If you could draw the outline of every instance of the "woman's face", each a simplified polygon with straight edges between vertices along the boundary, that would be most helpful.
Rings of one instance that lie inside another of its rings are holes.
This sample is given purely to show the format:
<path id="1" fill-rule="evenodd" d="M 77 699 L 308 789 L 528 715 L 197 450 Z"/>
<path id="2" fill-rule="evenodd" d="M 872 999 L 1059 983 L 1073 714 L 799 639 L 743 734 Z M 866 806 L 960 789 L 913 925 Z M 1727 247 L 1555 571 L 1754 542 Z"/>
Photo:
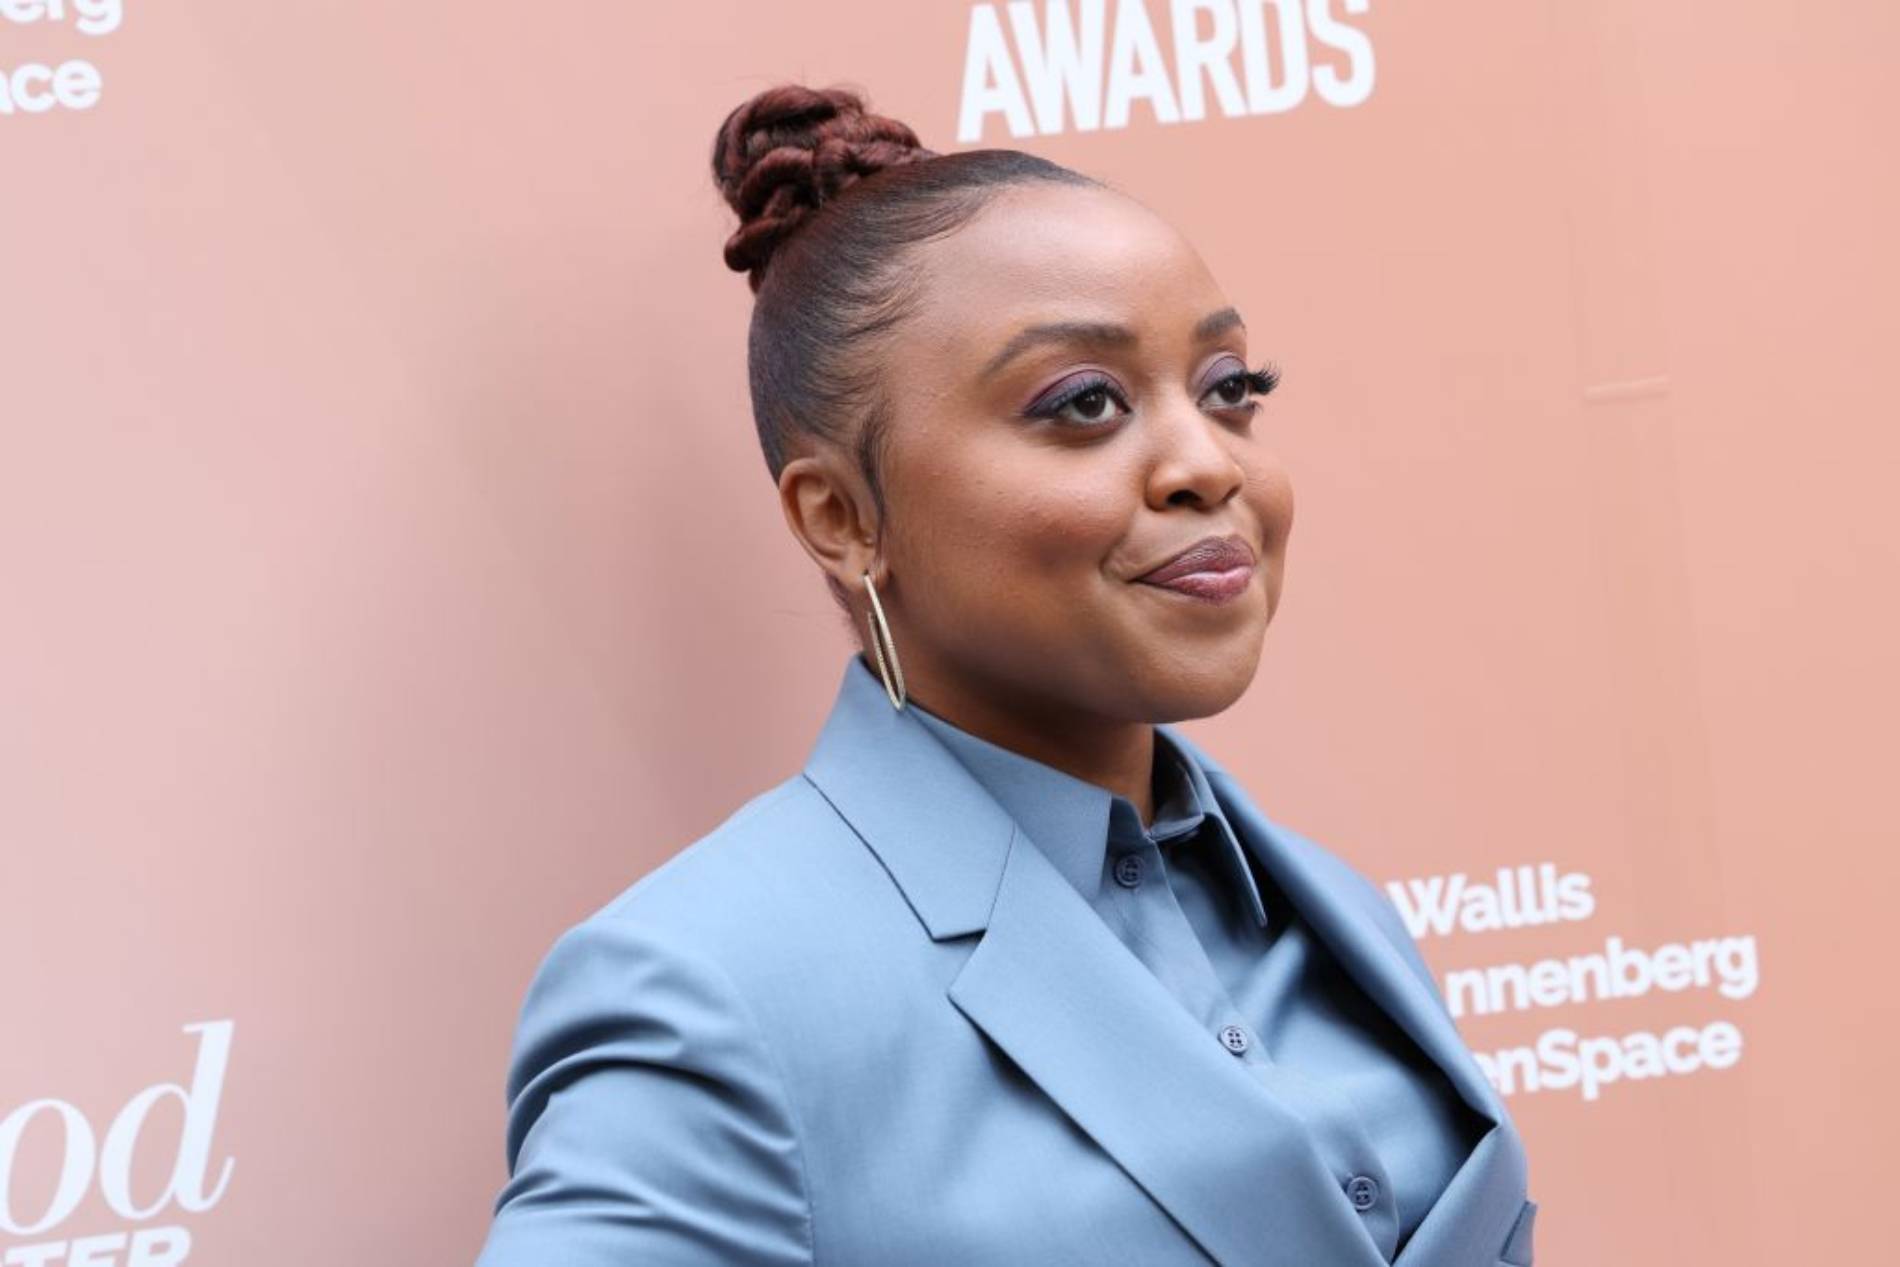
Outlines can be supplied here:
<path id="1" fill-rule="evenodd" d="M 1236 375 L 1252 369 L 1245 328 L 1197 254 L 1167 223 L 1119 193 L 1090 187 L 1034 185 L 1007 190 L 964 228 L 919 250 L 923 301 L 886 362 L 891 428 L 883 468 L 888 514 L 877 581 L 909 687 L 926 703 L 976 693 L 993 706 L 1063 718 L 1158 722 L 1211 715 L 1234 703 L 1252 680 L 1279 593 L 1293 512 L 1292 489 L 1269 446 L 1276 400 L 1252 394 Z M 1216 603 L 1135 579 L 1205 537 L 1238 536 L 1257 557 L 1251 577 L 1237 596 Z"/>

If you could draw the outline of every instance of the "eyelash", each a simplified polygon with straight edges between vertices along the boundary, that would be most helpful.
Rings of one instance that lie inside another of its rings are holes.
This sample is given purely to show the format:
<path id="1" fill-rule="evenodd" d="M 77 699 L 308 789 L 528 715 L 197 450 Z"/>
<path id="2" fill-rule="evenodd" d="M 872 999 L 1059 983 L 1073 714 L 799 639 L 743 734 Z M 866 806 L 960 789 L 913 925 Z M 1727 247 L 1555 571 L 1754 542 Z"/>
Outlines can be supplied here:
<path id="1" fill-rule="evenodd" d="M 1258 409 L 1258 398 L 1270 394 L 1281 381 L 1282 373 L 1276 365 L 1269 363 L 1256 370 L 1238 370 L 1224 376 L 1209 387 L 1206 394 L 1211 394 L 1235 380 L 1244 382 L 1250 390 L 1251 398 L 1215 407 L 1230 410 L 1245 409 L 1249 417 Z M 1131 407 L 1108 377 L 1099 373 L 1090 375 L 1046 404 L 1033 407 L 1024 416 L 1059 421 L 1067 421 L 1057 417 L 1061 410 L 1081 397 L 1098 390 L 1106 391 L 1114 401 L 1125 410 Z M 1073 427 L 1086 430 L 1107 428 L 1113 419 L 1099 422 L 1068 423 Z"/>

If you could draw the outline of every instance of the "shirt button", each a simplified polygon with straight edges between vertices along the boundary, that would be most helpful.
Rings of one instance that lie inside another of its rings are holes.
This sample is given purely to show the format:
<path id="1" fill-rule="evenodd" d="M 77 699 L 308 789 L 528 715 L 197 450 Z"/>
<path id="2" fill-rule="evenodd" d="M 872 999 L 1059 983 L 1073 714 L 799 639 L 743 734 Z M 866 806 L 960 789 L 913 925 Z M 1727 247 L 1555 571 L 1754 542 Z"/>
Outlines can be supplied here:
<path id="1" fill-rule="evenodd" d="M 1355 1209 L 1362 1212 L 1368 1210 L 1377 1202 L 1379 1194 L 1379 1184 L 1372 1176 L 1358 1175 L 1351 1178 L 1346 1185 L 1346 1193 Z"/>
<path id="2" fill-rule="evenodd" d="M 1118 859 L 1114 869 L 1116 881 L 1126 887 L 1132 888 L 1139 885 L 1143 871 L 1143 859 L 1135 854 L 1125 854 Z"/>
<path id="3" fill-rule="evenodd" d="M 1249 1045 L 1249 1039 L 1244 1029 L 1237 1025 L 1229 1025 L 1222 1028 L 1219 1033 L 1220 1040 L 1231 1052 L 1237 1055 L 1245 1052 Z"/>

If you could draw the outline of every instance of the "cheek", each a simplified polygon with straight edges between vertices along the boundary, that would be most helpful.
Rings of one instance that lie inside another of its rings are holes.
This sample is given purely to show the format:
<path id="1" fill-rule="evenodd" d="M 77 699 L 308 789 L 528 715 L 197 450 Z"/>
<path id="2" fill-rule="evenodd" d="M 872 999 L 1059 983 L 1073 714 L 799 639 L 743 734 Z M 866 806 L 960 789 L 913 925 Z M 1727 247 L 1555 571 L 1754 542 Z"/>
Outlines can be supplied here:
<path id="1" fill-rule="evenodd" d="M 1019 448 L 940 471 L 915 507 L 926 517 L 920 524 L 913 515 L 914 538 L 940 555 L 934 566 L 983 573 L 988 584 L 1005 586 L 1018 579 L 1043 583 L 1081 580 L 1101 568 L 1126 530 L 1128 501 L 1095 472 L 1083 479 L 1072 454 L 1024 454 Z"/>
<path id="2" fill-rule="evenodd" d="M 1077 577 L 1097 573 L 1126 530 L 1127 515 L 1122 500 L 1097 487 L 1079 488 L 1045 481 L 1023 491 L 1020 500 L 1014 501 L 999 524 L 1007 534 L 1011 554 L 1028 566 L 1052 575 L 1061 574 Z"/>
<path id="3" fill-rule="evenodd" d="M 1294 518 L 1294 497 L 1292 485 L 1284 468 L 1276 463 L 1259 462 L 1248 467 L 1244 496 L 1261 529 L 1263 543 L 1270 557 L 1278 558 L 1284 551 Z"/>

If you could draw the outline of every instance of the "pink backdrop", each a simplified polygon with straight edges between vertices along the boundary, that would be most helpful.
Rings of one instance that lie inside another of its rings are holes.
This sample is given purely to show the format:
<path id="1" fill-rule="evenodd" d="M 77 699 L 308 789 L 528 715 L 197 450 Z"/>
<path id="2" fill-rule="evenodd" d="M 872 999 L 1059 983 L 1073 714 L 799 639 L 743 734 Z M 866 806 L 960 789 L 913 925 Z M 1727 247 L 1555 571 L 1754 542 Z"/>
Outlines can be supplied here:
<path id="1" fill-rule="evenodd" d="M 1543 1263 L 1735 1264 L 1878 1258 L 1897 1019 L 1888 910 L 1900 875 L 1891 791 L 1897 687 L 1894 359 L 1900 8 L 1890 5 L 1293 0 L 737 5 L 0 0 L 0 945 L 7 987 L 0 1057 L 0 1264 L 468 1263 L 502 1179 L 502 1078 L 520 992 L 553 936 L 804 761 L 847 647 L 824 587 L 786 532 L 753 438 L 742 371 L 749 292 L 718 260 L 730 223 L 704 165 L 715 124 L 743 97 L 779 79 L 856 83 L 940 150 L 974 143 L 1028 147 L 1127 187 L 1195 240 L 1286 380 L 1265 418 L 1299 495 L 1286 590 L 1259 679 L 1238 707 L 1190 726 L 1276 816 L 1344 854 L 1419 919 L 1423 953 L 1471 1005 L 1459 1026 L 1502 1078 L 1528 1141 Z M 1040 63 L 1061 17 L 1103 15 L 1107 49 L 1068 86 Z M 668 566 L 655 544 L 690 533 L 744 562 L 713 575 Z M 1547 904 L 1500 892 L 1499 869 L 1546 865 Z M 1581 992 L 1570 959 L 1595 954 L 1617 987 Z"/>

